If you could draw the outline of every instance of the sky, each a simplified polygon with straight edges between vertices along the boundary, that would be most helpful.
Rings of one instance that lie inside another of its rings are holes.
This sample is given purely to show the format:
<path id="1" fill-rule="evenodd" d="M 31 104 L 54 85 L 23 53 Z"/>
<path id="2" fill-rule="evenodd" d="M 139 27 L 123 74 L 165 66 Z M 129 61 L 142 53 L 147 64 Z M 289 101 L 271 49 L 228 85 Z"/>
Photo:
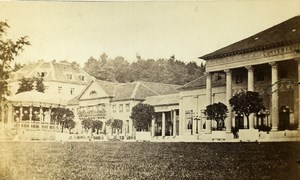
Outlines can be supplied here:
<path id="1" fill-rule="evenodd" d="M 201 61 L 198 57 L 214 51 L 238 41 L 300 14 L 300 0 L 222 0 L 210 1 L 189 1 L 183 2 L 171 1 L 117 2 L 88 2 L 40 1 L 36 2 L 30 1 L 20 2 L 0 1 L 0 21 L 7 20 L 10 27 L 5 38 L 17 39 L 19 37 L 27 35 L 31 44 L 19 56 L 15 58 L 16 62 L 26 63 L 42 59 L 47 61 L 56 60 L 67 60 L 71 62 L 76 61 L 82 66 L 90 57 L 99 58 L 102 53 L 106 53 L 110 57 L 122 56 L 130 62 L 136 61 L 136 54 L 140 55 L 144 59 L 168 58 L 173 55 L 179 60 L 186 62 L 193 61 L 200 63 Z"/>

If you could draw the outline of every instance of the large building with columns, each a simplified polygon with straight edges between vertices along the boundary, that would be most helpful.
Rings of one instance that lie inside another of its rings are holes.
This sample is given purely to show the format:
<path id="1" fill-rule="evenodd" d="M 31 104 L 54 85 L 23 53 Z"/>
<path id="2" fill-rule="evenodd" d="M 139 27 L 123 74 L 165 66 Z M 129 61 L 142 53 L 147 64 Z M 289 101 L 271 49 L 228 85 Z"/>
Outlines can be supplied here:
<path id="1" fill-rule="evenodd" d="M 297 16 L 263 31 L 247 38 L 215 51 L 209 54 L 199 57 L 206 61 L 206 71 L 205 76 L 206 80 L 205 85 L 205 97 L 203 96 L 200 102 L 204 101 L 206 105 L 212 104 L 216 93 L 221 93 L 223 97 L 218 100 L 227 105 L 229 111 L 228 116 L 225 121 L 225 127 L 226 133 L 231 133 L 232 126 L 237 126 L 237 121 L 239 114 L 232 112 L 229 104 L 229 100 L 233 94 L 242 90 L 253 91 L 259 92 L 263 99 L 267 111 L 261 113 L 269 117 L 270 121 L 265 125 L 271 127 L 271 134 L 280 134 L 280 130 L 293 130 L 300 129 L 299 118 L 300 120 L 299 108 L 300 90 L 299 86 L 300 78 L 300 16 Z M 258 132 L 255 126 L 259 125 L 259 115 L 250 115 L 249 129 L 245 132 L 253 133 L 257 137 Z M 213 84 L 215 74 L 223 74 L 225 83 L 224 87 L 214 87 Z"/>

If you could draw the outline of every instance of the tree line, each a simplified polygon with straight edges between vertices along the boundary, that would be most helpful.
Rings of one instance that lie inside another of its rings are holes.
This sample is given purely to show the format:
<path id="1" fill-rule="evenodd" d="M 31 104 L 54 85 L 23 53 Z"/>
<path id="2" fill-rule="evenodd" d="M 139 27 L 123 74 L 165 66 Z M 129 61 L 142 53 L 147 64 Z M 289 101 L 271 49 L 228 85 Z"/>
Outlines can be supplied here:
<path id="1" fill-rule="evenodd" d="M 98 59 L 91 57 L 85 62 L 84 66 L 84 70 L 91 75 L 97 78 L 97 79 L 115 82 L 126 83 L 124 82 L 143 81 L 158 82 L 171 84 L 175 84 L 182 85 L 195 79 L 199 77 L 204 74 L 205 66 L 202 62 L 199 66 L 196 62 L 185 63 L 179 60 L 176 60 L 174 55 L 167 59 L 161 58 L 156 60 L 152 59 L 144 59 L 138 55 L 135 57 L 137 58 L 134 62 L 130 63 L 123 57 L 119 56 L 113 58 L 109 58 L 104 52 Z"/>

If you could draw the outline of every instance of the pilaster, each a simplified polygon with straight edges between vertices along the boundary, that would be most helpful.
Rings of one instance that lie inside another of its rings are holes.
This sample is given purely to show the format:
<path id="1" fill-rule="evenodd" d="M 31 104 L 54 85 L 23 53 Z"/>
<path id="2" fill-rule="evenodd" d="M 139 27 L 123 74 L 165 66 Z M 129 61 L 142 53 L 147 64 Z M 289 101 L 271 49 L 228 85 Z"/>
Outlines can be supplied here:
<path id="1" fill-rule="evenodd" d="M 246 70 L 247 68 L 248 74 L 248 88 L 247 86 L 248 91 L 254 91 L 254 78 L 253 67 L 249 65 L 250 66 L 245 66 Z M 253 113 L 251 113 L 249 117 L 249 129 L 254 129 L 254 122 L 255 118 Z"/>
<path id="2" fill-rule="evenodd" d="M 278 98 L 278 64 L 276 62 L 273 62 L 269 63 L 271 66 L 271 74 L 272 92 L 272 98 L 271 96 L 272 102 L 271 116 L 272 120 L 272 131 L 276 131 L 278 130 L 279 116 L 279 110 L 278 105 L 279 107 Z"/>
<path id="3" fill-rule="evenodd" d="M 228 109 L 228 116 L 225 121 L 226 132 L 229 133 L 231 133 L 232 121 L 232 109 L 229 103 L 229 101 L 232 96 L 232 71 L 230 69 L 227 69 L 223 71 L 226 73 L 226 105 Z"/>

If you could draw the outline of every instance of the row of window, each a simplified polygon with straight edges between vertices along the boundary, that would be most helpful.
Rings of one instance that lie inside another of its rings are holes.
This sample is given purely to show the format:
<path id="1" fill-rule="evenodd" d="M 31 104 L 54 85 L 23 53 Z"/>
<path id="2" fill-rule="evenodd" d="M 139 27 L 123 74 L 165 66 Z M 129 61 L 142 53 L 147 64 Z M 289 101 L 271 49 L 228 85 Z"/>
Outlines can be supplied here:
<path id="1" fill-rule="evenodd" d="M 47 72 L 42 72 L 44 71 L 40 72 L 37 72 L 37 76 L 40 77 L 46 77 L 47 76 Z M 68 74 L 70 73 L 66 74 L 67 78 L 70 80 L 74 80 L 74 75 L 72 74 Z M 78 77 L 81 81 L 85 81 L 85 76 L 81 75 L 78 76 Z"/>
<path id="2" fill-rule="evenodd" d="M 76 88 L 70 88 L 70 92 L 69 90 L 71 96 L 72 94 L 73 96 L 75 89 Z M 58 93 L 61 94 L 62 92 L 62 87 L 60 86 L 58 86 Z"/>
<path id="3" fill-rule="evenodd" d="M 123 111 L 124 113 L 124 104 L 119 104 L 118 107 L 118 112 L 122 113 Z M 128 103 L 129 104 L 125 104 L 125 112 L 130 112 L 130 104 Z M 112 107 L 113 113 L 116 113 L 117 111 L 117 105 L 113 105 Z"/>

